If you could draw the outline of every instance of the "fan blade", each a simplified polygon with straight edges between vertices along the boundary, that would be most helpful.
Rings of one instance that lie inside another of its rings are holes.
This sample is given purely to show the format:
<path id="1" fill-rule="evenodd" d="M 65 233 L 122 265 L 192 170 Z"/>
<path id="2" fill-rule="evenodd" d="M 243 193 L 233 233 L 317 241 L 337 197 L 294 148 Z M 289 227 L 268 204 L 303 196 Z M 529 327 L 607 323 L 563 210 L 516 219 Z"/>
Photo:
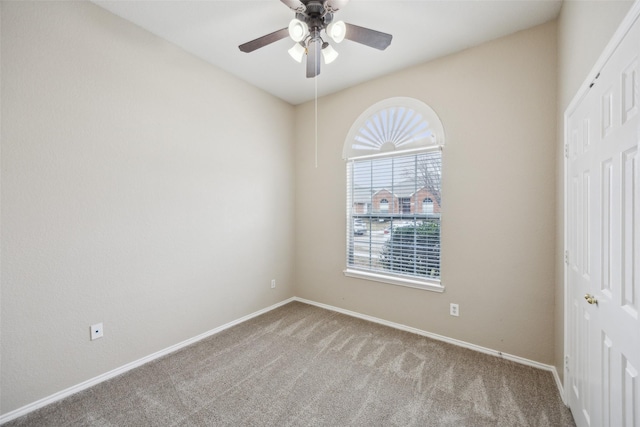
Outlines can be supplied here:
<path id="1" fill-rule="evenodd" d="M 274 32 L 258 38 L 243 44 L 239 45 L 239 49 L 243 52 L 249 53 L 260 48 L 272 43 L 280 40 L 289 36 L 288 28 L 284 28 Z"/>
<path id="2" fill-rule="evenodd" d="M 348 2 L 348 0 L 327 0 L 324 6 L 327 11 L 327 12 L 332 13 L 336 12 L 341 9 L 345 7 Z"/>
<path id="3" fill-rule="evenodd" d="M 304 13 L 306 10 L 306 6 L 301 1 L 297 0 L 281 0 L 282 4 L 283 3 L 291 9 L 299 13 Z"/>
<path id="4" fill-rule="evenodd" d="M 314 39 L 309 42 L 307 52 L 306 75 L 307 78 L 311 78 L 315 77 L 320 74 L 321 48 L 322 50 L 322 41 L 319 37 Z"/>
<path id="5" fill-rule="evenodd" d="M 346 26 L 346 31 L 345 38 L 380 50 L 386 49 L 390 44 L 392 39 L 392 35 L 347 23 Z"/>

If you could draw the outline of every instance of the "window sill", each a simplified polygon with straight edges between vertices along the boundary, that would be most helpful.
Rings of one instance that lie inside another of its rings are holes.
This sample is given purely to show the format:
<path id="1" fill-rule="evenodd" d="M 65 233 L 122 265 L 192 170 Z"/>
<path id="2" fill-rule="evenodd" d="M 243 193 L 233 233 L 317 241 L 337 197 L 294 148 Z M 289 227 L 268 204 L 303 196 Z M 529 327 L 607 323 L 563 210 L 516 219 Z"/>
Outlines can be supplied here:
<path id="1" fill-rule="evenodd" d="M 375 273 L 352 269 L 347 268 L 344 272 L 344 276 L 380 282 L 394 285 L 414 288 L 436 292 L 444 292 L 444 287 L 440 282 L 415 279 L 397 276 L 379 274 Z"/>

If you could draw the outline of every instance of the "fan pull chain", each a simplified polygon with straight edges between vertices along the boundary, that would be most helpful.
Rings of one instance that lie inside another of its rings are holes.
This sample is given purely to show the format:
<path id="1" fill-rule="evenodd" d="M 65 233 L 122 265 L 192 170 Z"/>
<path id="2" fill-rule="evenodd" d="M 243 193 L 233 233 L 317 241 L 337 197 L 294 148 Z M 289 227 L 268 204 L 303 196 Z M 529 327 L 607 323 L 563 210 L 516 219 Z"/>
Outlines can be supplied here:
<path id="1" fill-rule="evenodd" d="M 315 167 L 317 170 L 318 166 L 318 101 L 317 82 L 318 76 L 314 77 L 315 93 Z"/>

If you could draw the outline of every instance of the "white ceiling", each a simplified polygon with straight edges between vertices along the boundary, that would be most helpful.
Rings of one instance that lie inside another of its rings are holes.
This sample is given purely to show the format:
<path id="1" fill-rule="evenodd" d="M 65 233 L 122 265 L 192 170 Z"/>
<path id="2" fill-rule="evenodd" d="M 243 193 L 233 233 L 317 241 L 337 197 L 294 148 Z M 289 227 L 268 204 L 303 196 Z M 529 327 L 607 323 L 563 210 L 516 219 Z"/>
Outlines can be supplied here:
<path id="1" fill-rule="evenodd" d="M 352 0 L 336 14 L 336 19 L 391 34 L 394 40 L 384 52 L 346 40 L 339 44 L 331 43 L 340 55 L 333 64 L 323 65 L 317 81 L 318 96 L 323 96 L 383 75 L 459 51 L 554 19 L 560 11 L 562 0 Z M 313 99 L 315 92 L 315 81 L 305 77 L 305 65 L 295 62 L 286 52 L 294 43 L 288 37 L 251 53 L 240 52 L 238 45 L 287 26 L 295 13 L 278 0 L 160 0 L 91 0 L 96 4 L 171 42 L 189 52 L 294 105 Z"/>

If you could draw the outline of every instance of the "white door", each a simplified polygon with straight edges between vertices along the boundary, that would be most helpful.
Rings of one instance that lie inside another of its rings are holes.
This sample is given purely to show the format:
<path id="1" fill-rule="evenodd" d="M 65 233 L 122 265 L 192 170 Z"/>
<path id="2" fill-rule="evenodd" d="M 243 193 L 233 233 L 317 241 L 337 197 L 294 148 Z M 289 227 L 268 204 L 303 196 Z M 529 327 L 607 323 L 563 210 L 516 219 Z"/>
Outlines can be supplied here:
<path id="1" fill-rule="evenodd" d="M 640 427 L 640 167 L 638 147 L 640 138 L 640 24 L 637 20 L 605 65 L 591 88 L 568 117 L 567 126 L 567 298 L 567 365 L 565 385 L 570 407 L 578 426 Z"/>

